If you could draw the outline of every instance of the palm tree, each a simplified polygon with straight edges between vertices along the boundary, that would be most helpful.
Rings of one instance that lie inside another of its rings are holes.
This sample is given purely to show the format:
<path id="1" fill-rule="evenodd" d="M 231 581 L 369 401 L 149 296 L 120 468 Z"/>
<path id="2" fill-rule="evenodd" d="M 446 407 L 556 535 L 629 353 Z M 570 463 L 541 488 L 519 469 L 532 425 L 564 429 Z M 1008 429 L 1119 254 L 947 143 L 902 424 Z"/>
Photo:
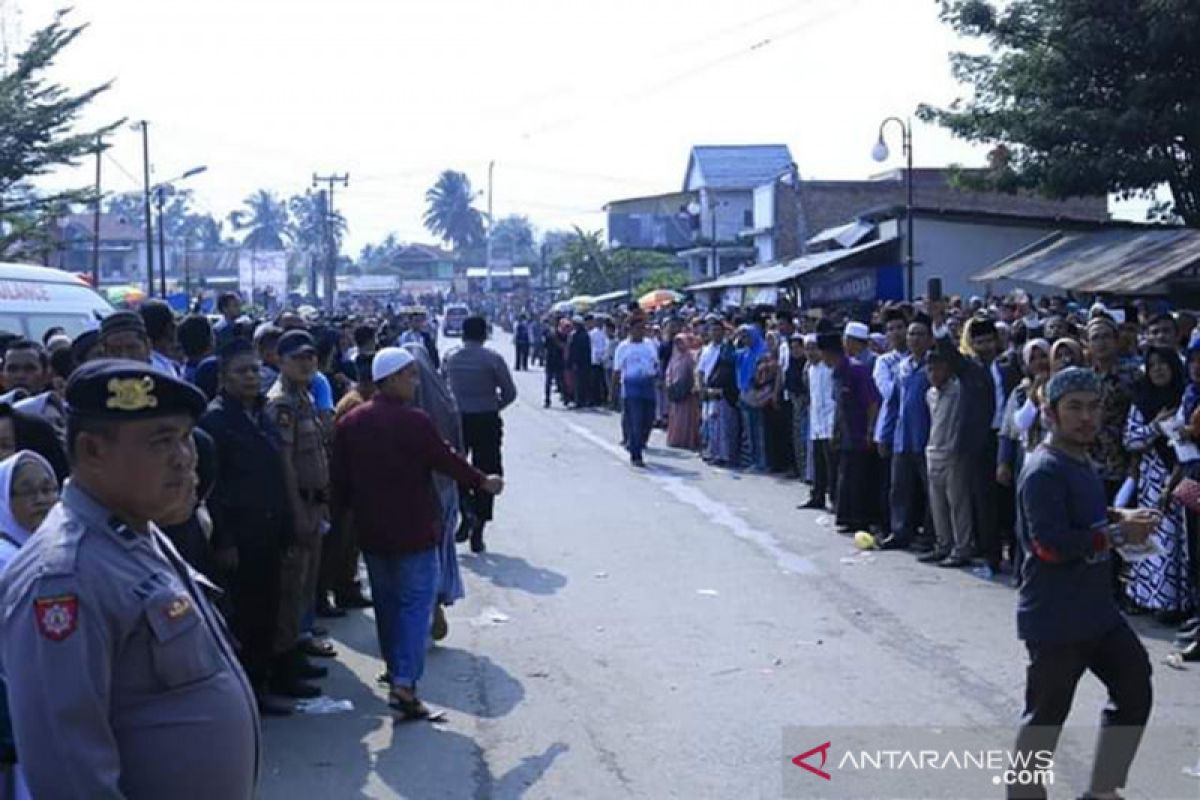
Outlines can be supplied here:
<path id="1" fill-rule="evenodd" d="M 287 204 L 268 190 L 258 190 L 244 201 L 245 208 L 229 213 L 229 220 L 233 228 L 238 231 L 248 231 L 243 240 L 243 245 L 253 250 L 283 250 L 286 242 L 293 239 L 292 221 Z"/>
<path id="2" fill-rule="evenodd" d="M 426 228 L 446 242 L 452 243 L 455 249 L 463 249 L 476 245 L 484 239 L 483 215 L 471 205 L 474 198 L 469 179 L 464 173 L 448 170 L 442 172 L 435 183 L 426 193 L 427 209 L 423 218 Z"/>
<path id="3" fill-rule="evenodd" d="M 328 207 L 325 192 L 309 192 L 303 195 L 294 196 L 287 202 L 293 221 L 293 238 L 298 245 L 307 250 L 319 251 L 326 246 L 327 237 L 332 237 L 335 253 L 339 250 L 347 229 L 346 218 L 339 212 L 328 213 Z"/>

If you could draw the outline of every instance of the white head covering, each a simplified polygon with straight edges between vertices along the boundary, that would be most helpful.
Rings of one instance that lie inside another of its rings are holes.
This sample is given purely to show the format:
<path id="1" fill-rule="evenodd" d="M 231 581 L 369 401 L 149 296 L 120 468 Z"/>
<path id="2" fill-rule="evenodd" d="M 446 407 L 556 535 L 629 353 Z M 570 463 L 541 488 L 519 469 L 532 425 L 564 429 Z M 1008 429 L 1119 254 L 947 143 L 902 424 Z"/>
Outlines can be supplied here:
<path id="1" fill-rule="evenodd" d="M 852 321 L 847 323 L 844 329 L 843 336 L 847 338 L 851 338 L 861 340 L 868 340 L 870 332 L 868 326 L 862 322 Z"/>
<path id="2" fill-rule="evenodd" d="M 23 461 L 31 461 L 41 464 L 51 478 L 56 480 L 54 470 L 48 461 L 37 452 L 22 450 L 0 462 L 0 531 L 6 538 L 0 539 L 0 568 L 7 565 L 19 547 L 23 545 L 34 532 L 26 529 L 13 517 L 11 509 L 11 495 L 13 482 L 17 468 Z"/>
<path id="3" fill-rule="evenodd" d="M 401 347 L 387 347 L 378 351 L 375 355 L 372 362 L 372 380 L 378 384 L 388 377 L 402 370 L 414 362 L 414 356 Z"/>

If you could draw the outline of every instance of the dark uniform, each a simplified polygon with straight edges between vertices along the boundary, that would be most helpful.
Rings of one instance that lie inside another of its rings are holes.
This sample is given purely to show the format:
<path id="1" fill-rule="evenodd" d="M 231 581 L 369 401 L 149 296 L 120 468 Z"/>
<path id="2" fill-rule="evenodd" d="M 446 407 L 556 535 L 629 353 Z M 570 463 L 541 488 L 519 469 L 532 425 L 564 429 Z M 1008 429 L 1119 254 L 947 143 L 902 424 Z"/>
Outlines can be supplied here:
<path id="1" fill-rule="evenodd" d="M 279 608 L 280 567 L 283 549 L 290 541 L 292 525 L 284 477 L 279 434 L 264 412 L 265 398 L 261 397 L 258 407 L 249 412 L 237 401 L 222 393 L 212 402 L 199 424 L 215 441 L 220 478 L 208 500 L 216 537 L 237 549 L 238 565 L 228 579 L 234 632 L 242 646 L 240 654 L 243 665 L 256 689 L 263 689 L 273 656 Z"/>
<path id="2" fill-rule="evenodd" d="M 276 654 L 282 656 L 295 649 L 301 636 L 302 619 L 315 602 L 320 566 L 322 528 L 328 521 L 329 472 L 326 433 L 318 412 L 306 388 L 292 387 L 281 377 L 267 394 L 265 412 L 273 427 L 278 431 L 292 518 L 291 546 L 284 552 L 281 570 L 281 591 L 275 645 Z M 301 348 L 315 348 L 309 335 L 302 331 L 291 331 L 280 340 L 280 355 L 296 352 Z M 297 345 L 287 337 L 306 340 Z"/>
<path id="3" fill-rule="evenodd" d="M 217 589 L 184 562 L 169 540 L 150 522 L 144 534 L 129 528 L 78 484 L 68 480 L 61 501 L 0 578 L 0 660 L 8 687 L 18 757 L 33 796 L 51 798 L 169 797 L 174 798 L 250 798 L 253 794 L 259 755 L 259 724 L 253 693 L 238 661 L 223 621 L 206 594 Z M 189 385 L 137 362 L 101 360 L 81 366 L 66 390 L 70 413 L 126 420 L 203 411 L 203 397 Z"/>

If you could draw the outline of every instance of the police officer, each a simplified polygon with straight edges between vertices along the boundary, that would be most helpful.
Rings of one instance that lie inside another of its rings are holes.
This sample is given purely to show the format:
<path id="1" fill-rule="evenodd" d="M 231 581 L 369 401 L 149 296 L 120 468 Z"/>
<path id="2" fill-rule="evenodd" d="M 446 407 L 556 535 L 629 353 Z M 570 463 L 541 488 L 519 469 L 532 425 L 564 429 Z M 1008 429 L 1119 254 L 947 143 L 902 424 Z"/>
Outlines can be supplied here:
<path id="1" fill-rule="evenodd" d="M 278 693 L 302 697 L 320 694 L 316 687 L 299 684 L 297 679 L 324 677 L 326 670 L 307 663 L 306 655 L 329 657 L 336 654 L 329 644 L 306 635 L 303 623 L 314 607 L 319 576 L 322 532 L 327 523 L 329 476 L 326 432 L 309 391 L 317 366 L 315 342 L 307 331 L 293 328 L 282 336 L 277 347 L 281 372 L 278 380 L 268 392 L 265 410 L 270 422 L 279 433 L 285 485 L 291 512 L 292 532 L 282 560 L 280 576 L 281 593 L 275 644 L 276 662 L 272 677 L 272 686 Z"/>
<path id="2" fill-rule="evenodd" d="M 196 388 L 140 362 L 102 359 L 80 366 L 67 386 L 68 440 L 74 471 L 57 506 L 0 578 L 0 599 L 6 612 L 0 622 L 0 660 L 8 687 L 18 755 L 33 796 L 52 798 L 249 798 L 253 794 L 259 754 L 259 723 L 252 690 L 237 660 L 223 621 L 205 593 L 215 587 L 188 566 L 152 520 L 169 518 L 194 501 L 196 456 L 191 431 L 206 403 Z"/>

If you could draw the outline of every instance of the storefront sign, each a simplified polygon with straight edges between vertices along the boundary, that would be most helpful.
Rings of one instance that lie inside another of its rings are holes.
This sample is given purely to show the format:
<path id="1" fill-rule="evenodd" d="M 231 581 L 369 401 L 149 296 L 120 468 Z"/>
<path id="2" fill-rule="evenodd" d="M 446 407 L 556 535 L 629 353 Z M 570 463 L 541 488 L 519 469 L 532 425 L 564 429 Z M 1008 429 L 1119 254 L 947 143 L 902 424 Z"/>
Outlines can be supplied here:
<path id="1" fill-rule="evenodd" d="M 870 302 L 876 300 L 877 290 L 877 273 L 875 267 L 855 270 L 835 271 L 830 277 L 809 286 L 806 292 L 807 304 L 811 306 L 832 304 L 840 302 L 859 301 Z"/>

